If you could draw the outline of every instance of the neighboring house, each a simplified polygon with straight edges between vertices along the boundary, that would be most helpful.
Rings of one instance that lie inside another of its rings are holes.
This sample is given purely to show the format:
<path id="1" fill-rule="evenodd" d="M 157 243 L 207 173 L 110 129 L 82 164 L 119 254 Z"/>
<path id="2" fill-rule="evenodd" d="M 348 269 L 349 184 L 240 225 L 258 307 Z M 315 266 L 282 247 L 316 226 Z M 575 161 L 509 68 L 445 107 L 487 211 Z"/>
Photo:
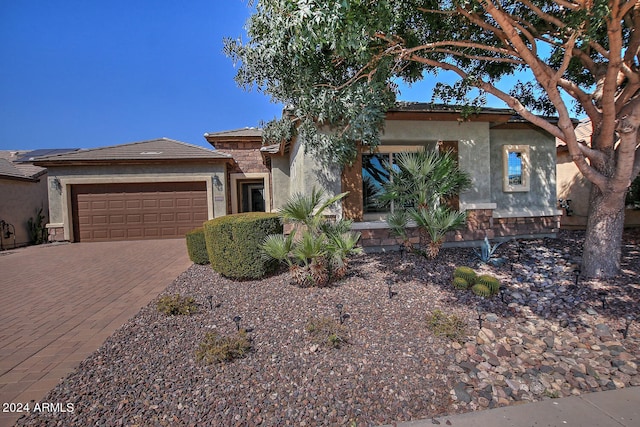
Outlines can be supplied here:
<path id="1" fill-rule="evenodd" d="M 258 210 L 276 211 L 295 193 L 309 193 L 314 186 L 322 188 L 331 196 L 347 190 L 350 194 L 330 214 L 355 220 L 354 228 L 362 230 L 362 245 L 372 247 L 395 246 L 398 242 L 391 234 L 384 220 L 386 213 L 375 202 L 375 191 L 386 177 L 381 167 L 383 159 L 393 161 L 393 153 L 430 149 L 453 150 L 462 169 L 472 176 L 473 188 L 459 195 L 459 208 L 468 212 L 467 228 L 448 235 L 447 241 L 468 241 L 509 237 L 552 236 L 557 232 L 561 212 L 557 207 L 555 171 L 555 137 L 514 114 L 512 110 L 486 108 L 464 120 L 458 110 L 430 104 L 404 103 L 388 112 L 381 145 L 373 152 L 364 146 L 353 165 L 345 168 L 324 165 L 314 156 L 304 152 L 302 141 L 297 139 L 270 146 L 261 146 L 261 131 L 257 128 L 205 134 L 205 138 L 216 148 L 231 154 L 236 161 L 234 169 L 229 171 L 226 182 L 230 213 Z"/>
<path id="2" fill-rule="evenodd" d="M 561 228 L 582 229 L 586 228 L 591 184 L 581 173 L 571 158 L 566 143 L 558 138 L 556 142 L 557 160 L 557 191 L 558 199 L 564 202 L 569 201 L 569 211 L 565 209 L 561 221 Z M 592 125 L 590 120 L 584 119 L 575 127 L 577 141 L 590 145 L 591 143 Z M 625 226 L 640 226 L 640 209 L 633 206 L 628 206 L 625 212 Z"/>
<path id="3" fill-rule="evenodd" d="M 64 154 L 39 157 L 35 164 L 48 169 L 49 219 L 49 240 L 87 241 L 132 240 L 183 237 L 187 232 L 202 225 L 205 220 L 227 214 L 227 196 L 224 183 L 228 164 L 233 164 L 233 159 L 227 154 L 169 139 L 163 138 L 153 140 L 85 150 Z"/>
<path id="4" fill-rule="evenodd" d="M 16 246 L 23 246 L 31 242 L 27 225 L 30 218 L 36 218 L 39 210 L 42 209 L 42 214 L 45 218 L 45 223 L 48 215 L 47 170 L 42 167 L 33 165 L 33 157 L 53 153 L 69 152 L 77 149 L 47 149 L 45 150 L 13 151 L 0 151 L 0 249 L 12 248 Z"/>

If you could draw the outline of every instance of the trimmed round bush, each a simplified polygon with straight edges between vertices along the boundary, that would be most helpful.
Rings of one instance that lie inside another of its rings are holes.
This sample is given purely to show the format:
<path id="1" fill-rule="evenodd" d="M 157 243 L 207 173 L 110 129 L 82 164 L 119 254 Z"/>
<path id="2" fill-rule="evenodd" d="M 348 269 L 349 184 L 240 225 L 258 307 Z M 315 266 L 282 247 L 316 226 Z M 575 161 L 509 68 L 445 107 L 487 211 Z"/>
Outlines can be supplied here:
<path id="1" fill-rule="evenodd" d="M 186 242 L 188 254 L 191 261 L 196 264 L 204 265 L 209 263 L 209 256 L 207 250 L 204 229 L 201 227 L 191 231 L 186 234 Z"/>
<path id="2" fill-rule="evenodd" d="M 273 260 L 269 261 L 265 260 L 262 255 L 261 246 L 266 237 L 273 234 L 279 234 L 283 232 L 282 224 L 276 214 L 260 212 L 253 212 L 223 216 L 206 222 L 203 225 L 209 261 L 213 270 L 227 277 L 235 279 L 255 279 L 263 277 L 277 267 L 277 261 Z"/>

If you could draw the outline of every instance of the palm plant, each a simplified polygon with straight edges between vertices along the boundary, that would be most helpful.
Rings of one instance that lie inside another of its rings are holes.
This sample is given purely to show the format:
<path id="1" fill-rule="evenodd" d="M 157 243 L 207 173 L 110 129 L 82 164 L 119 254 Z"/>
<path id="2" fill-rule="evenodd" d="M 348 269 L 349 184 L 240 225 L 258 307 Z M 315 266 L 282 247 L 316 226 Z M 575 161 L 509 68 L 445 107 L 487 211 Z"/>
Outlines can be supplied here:
<path id="1" fill-rule="evenodd" d="M 421 247 L 428 247 L 426 255 L 433 258 L 438 254 L 446 233 L 464 224 L 467 214 L 445 207 L 445 200 L 470 187 L 471 183 L 470 176 L 460 169 L 451 153 L 441 153 L 424 149 L 422 151 L 409 153 L 399 153 L 395 160 L 395 168 L 390 169 L 390 179 L 383 187 L 383 192 L 379 198 L 382 202 L 393 206 L 393 213 L 388 216 L 387 221 L 393 233 L 408 243 L 407 227 L 410 220 L 414 221 L 419 230 Z"/>
<path id="2" fill-rule="evenodd" d="M 280 212 L 280 216 L 283 222 L 288 222 L 298 225 L 288 236 L 276 235 L 268 236 L 262 246 L 263 256 L 268 259 L 273 259 L 286 263 L 289 267 L 293 281 L 302 286 L 314 285 L 323 287 L 333 279 L 341 278 L 346 272 L 349 256 L 360 252 L 360 248 L 356 246 L 361 234 L 350 231 L 351 221 L 341 220 L 332 222 L 326 219 L 324 212 L 329 206 L 345 197 L 348 193 L 342 193 L 336 196 L 326 199 L 323 192 L 314 188 L 310 195 L 296 194 L 287 202 Z M 296 237 L 298 231 L 300 236 Z"/>

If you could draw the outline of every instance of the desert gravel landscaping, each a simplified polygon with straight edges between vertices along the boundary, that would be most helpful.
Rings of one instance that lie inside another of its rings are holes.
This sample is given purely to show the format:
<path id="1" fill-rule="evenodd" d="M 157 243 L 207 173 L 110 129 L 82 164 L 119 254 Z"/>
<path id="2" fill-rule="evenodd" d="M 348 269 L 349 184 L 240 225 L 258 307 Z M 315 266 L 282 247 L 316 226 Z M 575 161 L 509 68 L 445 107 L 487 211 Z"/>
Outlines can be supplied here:
<path id="1" fill-rule="evenodd" d="M 44 398 L 48 402 L 73 403 L 74 413 L 33 413 L 19 420 L 17 426 L 58 426 L 301 425 L 378 425 L 631 386 L 640 384 L 640 327 L 634 319 L 623 339 L 626 316 L 636 316 L 640 295 L 640 230 L 626 231 L 623 246 L 623 273 L 613 281 L 576 281 L 574 272 L 580 260 L 582 232 L 561 231 L 559 239 L 524 240 L 503 244 L 496 253 L 507 261 L 499 267 L 479 263 L 471 249 L 446 248 L 432 261 L 413 255 L 388 254 L 362 255 L 352 259 L 348 276 L 330 288 L 301 288 L 291 285 L 286 271 L 259 281 L 233 282 L 214 273 L 209 266 L 192 265 L 163 294 L 192 296 L 199 305 L 196 315 L 171 317 L 157 311 L 155 301 L 141 310 Z M 197 361 L 194 353 L 208 331 L 230 336 L 237 332 L 233 317 L 240 316 L 240 327 L 249 329 L 253 348 L 247 356 L 232 362 L 207 365 Z M 507 288 L 504 303 L 499 296 L 483 299 L 450 286 L 454 267 L 468 264 L 479 272 L 495 274 Z M 338 318 L 337 303 L 346 313 L 347 341 L 339 349 L 316 343 L 305 328 L 309 319 L 327 317 Z M 427 317 L 436 310 L 462 318 L 467 324 L 459 342 L 435 334 L 428 327 Z"/>

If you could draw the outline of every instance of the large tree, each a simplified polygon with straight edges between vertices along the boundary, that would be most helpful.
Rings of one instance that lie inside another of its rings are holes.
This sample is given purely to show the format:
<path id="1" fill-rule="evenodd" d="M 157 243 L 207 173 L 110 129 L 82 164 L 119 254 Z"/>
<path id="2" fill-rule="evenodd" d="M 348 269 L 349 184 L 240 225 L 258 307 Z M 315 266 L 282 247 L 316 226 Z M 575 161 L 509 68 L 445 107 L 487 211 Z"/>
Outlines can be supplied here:
<path id="1" fill-rule="evenodd" d="M 640 171 L 640 155 L 638 151 L 638 125 L 640 121 L 640 74 L 639 69 L 640 1 L 596 0 L 468 0 L 264 0 L 251 3 L 256 9 L 247 24 L 248 41 L 226 40 L 227 53 L 239 63 L 237 80 L 244 88 L 257 87 L 277 101 L 287 105 L 291 114 L 268 124 L 265 137 L 277 139 L 290 135 L 293 121 L 310 149 L 347 163 L 356 153 L 356 141 L 376 146 L 386 110 L 394 103 L 399 79 L 411 83 L 446 70 L 459 77 L 453 84 L 436 84 L 435 99 L 471 107 L 481 105 L 487 94 L 494 95 L 527 120 L 566 142 L 570 153 L 580 172 L 593 184 L 582 262 L 582 274 L 591 277 L 610 277 L 618 274 L 626 190 Z M 571 117 L 578 112 L 586 114 L 593 123 L 593 135 L 589 146 L 577 141 Z M 525 71 L 531 77 L 505 88 L 505 76 Z M 544 120 L 538 113 L 557 114 L 557 123 Z"/>

